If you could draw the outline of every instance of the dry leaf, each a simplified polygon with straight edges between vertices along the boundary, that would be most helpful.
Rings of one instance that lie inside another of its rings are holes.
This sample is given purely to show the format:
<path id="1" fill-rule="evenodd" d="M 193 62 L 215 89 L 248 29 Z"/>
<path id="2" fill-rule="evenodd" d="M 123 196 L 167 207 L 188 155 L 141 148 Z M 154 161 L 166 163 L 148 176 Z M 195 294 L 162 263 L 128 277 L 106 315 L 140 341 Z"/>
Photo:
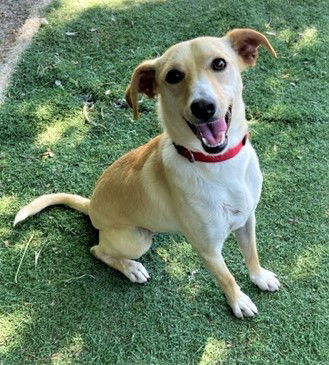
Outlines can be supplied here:
<path id="1" fill-rule="evenodd" d="M 127 108 L 128 106 L 128 105 L 125 99 L 123 98 L 115 100 L 113 104 L 115 108 Z M 141 100 L 140 105 L 142 102 Z"/>
<path id="2" fill-rule="evenodd" d="M 54 157 L 54 153 L 49 149 L 47 150 L 41 155 L 42 159 L 46 159 Z"/>
<path id="3" fill-rule="evenodd" d="M 41 18 L 40 21 L 41 26 L 45 26 L 49 24 L 48 20 L 45 18 Z"/>
<path id="4" fill-rule="evenodd" d="M 92 102 L 85 102 L 83 108 L 82 112 L 85 122 L 95 127 L 106 129 L 105 125 L 99 123 L 95 123 L 89 116 L 89 112 L 95 110 L 95 104 Z"/>
<path id="5" fill-rule="evenodd" d="M 35 268 L 37 266 L 40 254 L 41 254 L 41 250 L 37 251 L 39 252 L 35 251 Z"/>
<path id="6" fill-rule="evenodd" d="M 60 89 L 64 89 L 64 88 L 60 80 L 56 80 L 55 83 L 56 86 L 62 88 Z"/>
<path id="7" fill-rule="evenodd" d="M 298 224 L 299 222 L 297 218 L 298 217 L 291 217 L 288 219 L 289 223 L 294 224 Z"/>

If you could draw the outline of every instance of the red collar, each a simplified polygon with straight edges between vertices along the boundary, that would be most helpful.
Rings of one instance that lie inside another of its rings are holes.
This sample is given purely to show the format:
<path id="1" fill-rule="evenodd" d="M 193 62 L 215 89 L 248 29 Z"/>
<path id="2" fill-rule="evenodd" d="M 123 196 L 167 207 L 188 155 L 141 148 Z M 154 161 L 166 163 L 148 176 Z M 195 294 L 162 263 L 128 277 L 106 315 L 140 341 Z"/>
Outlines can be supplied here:
<path id="1" fill-rule="evenodd" d="M 245 145 L 248 138 L 247 132 L 239 144 L 232 148 L 228 150 L 224 153 L 216 155 L 206 155 L 200 152 L 195 152 L 191 151 L 184 147 L 173 143 L 175 148 L 178 153 L 186 158 L 192 163 L 196 161 L 203 162 L 213 163 L 225 161 L 234 157 L 238 154 L 244 145 Z"/>

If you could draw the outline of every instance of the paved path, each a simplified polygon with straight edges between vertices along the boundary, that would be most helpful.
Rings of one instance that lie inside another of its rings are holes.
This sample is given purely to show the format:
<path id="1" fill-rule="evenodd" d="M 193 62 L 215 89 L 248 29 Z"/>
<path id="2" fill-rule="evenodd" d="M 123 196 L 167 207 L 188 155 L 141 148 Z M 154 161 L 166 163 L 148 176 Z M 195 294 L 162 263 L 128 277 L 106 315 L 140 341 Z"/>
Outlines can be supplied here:
<path id="1" fill-rule="evenodd" d="M 11 76 L 18 61 L 22 53 L 30 43 L 34 34 L 38 31 L 40 25 L 44 22 L 40 15 L 43 9 L 53 1 L 51 0 L 0 0 L 0 103 L 3 102 L 5 94 L 5 90 L 9 83 Z"/>

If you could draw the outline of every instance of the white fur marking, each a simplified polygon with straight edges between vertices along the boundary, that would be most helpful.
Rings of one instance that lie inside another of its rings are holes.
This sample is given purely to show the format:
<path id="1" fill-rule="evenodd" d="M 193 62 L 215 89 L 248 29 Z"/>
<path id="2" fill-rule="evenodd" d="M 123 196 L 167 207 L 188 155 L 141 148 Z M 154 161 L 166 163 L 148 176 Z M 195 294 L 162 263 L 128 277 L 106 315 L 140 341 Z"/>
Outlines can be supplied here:
<path id="1" fill-rule="evenodd" d="M 26 207 L 24 207 L 16 214 L 13 225 L 14 227 L 19 223 L 25 220 L 29 215 L 29 213 Z"/>
<path id="2" fill-rule="evenodd" d="M 241 291 L 240 295 L 239 296 L 235 302 L 231 304 L 230 305 L 235 316 L 242 319 L 245 317 L 251 317 L 255 316 L 258 312 L 257 308 L 256 306 L 248 296 Z"/>
<path id="3" fill-rule="evenodd" d="M 251 274 L 250 276 L 250 280 L 262 290 L 271 291 L 275 291 L 279 290 L 280 286 L 280 281 L 276 278 L 276 274 L 268 270 L 262 268 L 260 272 L 257 274 Z"/>
<path id="4" fill-rule="evenodd" d="M 211 85 L 209 81 L 205 79 L 198 79 L 196 83 L 194 89 L 194 91 L 192 95 L 192 100 L 202 99 L 206 99 L 206 100 L 210 99 L 215 101 L 216 99 L 215 95 L 212 89 Z"/>

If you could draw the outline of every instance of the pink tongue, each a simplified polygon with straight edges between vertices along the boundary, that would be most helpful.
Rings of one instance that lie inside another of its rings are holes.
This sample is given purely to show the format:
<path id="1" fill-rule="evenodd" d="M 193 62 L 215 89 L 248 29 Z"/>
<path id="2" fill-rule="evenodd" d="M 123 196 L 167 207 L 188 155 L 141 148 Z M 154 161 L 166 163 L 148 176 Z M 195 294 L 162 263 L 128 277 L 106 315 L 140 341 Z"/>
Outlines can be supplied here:
<path id="1" fill-rule="evenodd" d="M 203 124 L 197 126 L 197 129 L 201 138 L 205 138 L 208 144 L 212 145 L 216 145 L 220 143 L 225 137 L 225 133 L 227 129 L 227 125 L 224 117 L 222 118 L 217 120 L 211 123 L 207 123 Z"/>

